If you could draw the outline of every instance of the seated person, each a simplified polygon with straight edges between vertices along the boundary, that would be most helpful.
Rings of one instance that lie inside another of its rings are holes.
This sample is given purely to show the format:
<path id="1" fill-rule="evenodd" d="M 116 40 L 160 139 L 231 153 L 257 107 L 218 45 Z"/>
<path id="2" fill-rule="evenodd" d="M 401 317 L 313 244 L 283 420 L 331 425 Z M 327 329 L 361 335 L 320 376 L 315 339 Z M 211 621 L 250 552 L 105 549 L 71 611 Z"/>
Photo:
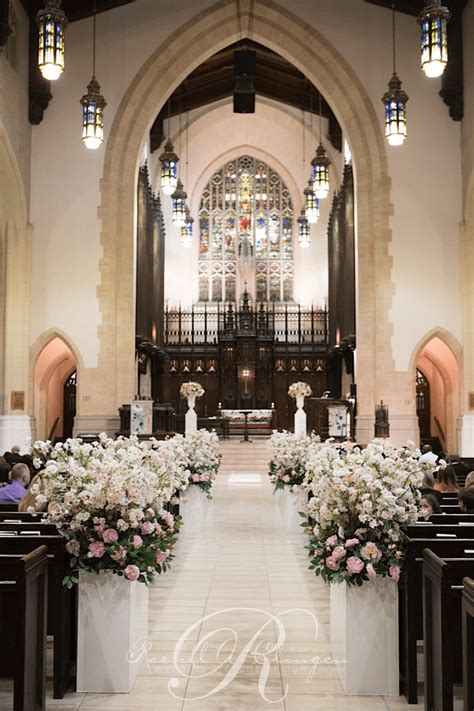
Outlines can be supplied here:
<path id="1" fill-rule="evenodd" d="M 429 495 L 435 496 L 438 500 L 442 500 L 442 494 L 434 488 L 435 486 L 434 474 L 430 471 L 424 473 L 423 480 L 420 489 L 422 496 Z"/>
<path id="2" fill-rule="evenodd" d="M 474 486 L 474 471 L 472 471 L 468 473 L 465 481 L 465 488 L 467 488 L 473 486 Z"/>
<path id="3" fill-rule="evenodd" d="M 422 453 L 419 459 L 419 463 L 428 463 L 434 466 L 438 460 L 438 456 L 432 451 L 432 447 L 429 445 L 424 445 L 422 449 Z"/>
<path id="4" fill-rule="evenodd" d="M 26 489 L 30 481 L 30 471 L 28 466 L 22 462 L 14 465 L 11 471 L 11 483 L 1 489 L 0 490 L 0 503 L 18 503 L 22 499 L 26 492 Z"/>
<path id="5" fill-rule="evenodd" d="M 420 501 L 420 510 L 425 516 L 429 518 L 433 514 L 438 514 L 442 513 L 441 507 L 439 502 L 435 495 L 429 494 L 425 494 Z"/>
<path id="6" fill-rule="evenodd" d="M 11 467 L 5 459 L 4 457 L 0 456 L 0 485 L 9 483 L 10 480 L 9 477 L 11 471 Z"/>
<path id="7" fill-rule="evenodd" d="M 471 486 L 460 489 L 458 493 L 458 497 L 460 510 L 464 513 L 470 514 L 474 514 L 474 487 L 472 484 Z"/>
<path id="8" fill-rule="evenodd" d="M 459 454 L 450 454 L 447 459 L 448 463 L 453 469 L 455 473 L 458 477 L 466 476 L 470 471 L 470 467 L 462 462 L 461 462 Z"/>
<path id="9" fill-rule="evenodd" d="M 41 473 L 38 473 L 32 479 L 28 489 L 20 501 L 17 509 L 21 512 L 27 512 L 32 509 L 37 512 L 46 511 L 47 505 L 46 501 L 43 502 L 38 499 L 38 495 L 42 493 L 43 489 L 43 483 Z"/>
<path id="10" fill-rule="evenodd" d="M 442 493 L 457 493 L 459 490 L 456 473 L 451 465 L 449 465 L 438 472 L 438 477 L 434 487 L 435 490 Z"/>
<path id="11" fill-rule="evenodd" d="M 20 452 L 20 448 L 18 445 L 14 445 L 8 453 L 8 451 L 4 453 L 4 457 L 8 464 L 12 467 L 16 464 L 23 462 L 23 458 Z"/>

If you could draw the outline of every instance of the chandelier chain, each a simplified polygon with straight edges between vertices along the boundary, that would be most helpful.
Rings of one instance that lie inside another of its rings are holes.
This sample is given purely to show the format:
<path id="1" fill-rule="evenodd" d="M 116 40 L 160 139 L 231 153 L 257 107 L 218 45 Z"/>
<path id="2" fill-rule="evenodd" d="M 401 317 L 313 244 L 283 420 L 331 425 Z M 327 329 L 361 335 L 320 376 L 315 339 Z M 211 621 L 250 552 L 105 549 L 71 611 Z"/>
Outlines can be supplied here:
<path id="1" fill-rule="evenodd" d="M 96 24 L 97 8 L 97 4 L 96 0 L 94 0 L 93 26 L 93 71 L 92 73 L 95 78 L 96 72 Z"/>

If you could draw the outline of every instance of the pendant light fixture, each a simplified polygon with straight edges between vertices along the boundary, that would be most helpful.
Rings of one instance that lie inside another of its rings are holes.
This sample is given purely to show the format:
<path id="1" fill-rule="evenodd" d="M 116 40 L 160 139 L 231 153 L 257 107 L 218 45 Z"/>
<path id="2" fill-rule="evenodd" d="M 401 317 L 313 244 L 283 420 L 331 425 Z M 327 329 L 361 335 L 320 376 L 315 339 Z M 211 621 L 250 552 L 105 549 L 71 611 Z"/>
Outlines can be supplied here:
<path id="1" fill-rule="evenodd" d="M 425 7 L 418 16 L 417 20 L 421 27 L 421 66 L 426 76 L 431 78 L 442 76 L 447 63 L 448 57 L 447 24 L 451 16 L 449 9 L 441 4 L 441 0 L 427 0 Z"/>
<path id="2" fill-rule="evenodd" d="M 320 199 L 324 199 L 328 196 L 330 184 L 329 181 L 329 167 L 331 163 L 330 159 L 326 155 L 325 149 L 322 144 L 322 99 L 320 91 L 319 93 L 319 144 L 316 150 L 316 154 L 311 162 L 312 168 L 312 173 L 313 189 L 317 198 Z"/>
<path id="3" fill-rule="evenodd" d="M 385 107 L 385 135 L 389 144 L 393 146 L 397 146 L 402 145 L 407 135 L 406 112 L 406 104 L 408 100 L 408 96 L 405 91 L 401 89 L 401 82 L 396 72 L 395 20 L 395 6 L 392 2 L 392 39 L 393 61 L 393 73 L 390 81 L 388 84 L 388 91 L 381 97 Z"/>
<path id="4" fill-rule="evenodd" d="M 319 218 L 320 214 L 320 208 L 319 201 L 314 192 L 313 187 L 313 181 L 311 178 L 308 182 L 308 185 L 304 191 L 305 199 L 305 215 L 309 224 L 316 224 Z"/>
<path id="5" fill-rule="evenodd" d="M 183 248 L 188 249 L 192 247 L 193 243 L 193 225 L 194 221 L 188 209 L 187 211 L 186 220 L 184 225 L 181 228 L 181 241 Z"/>
<path id="6" fill-rule="evenodd" d="M 177 187 L 177 166 L 179 159 L 174 151 L 174 147 L 170 137 L 171 133 L 170 125 L 171 126 L 170 106 L 171 96 L 168 100 L 168 138 L 163 152 L 160 156 L 159 159 L 161 163 L 161 189 L 165 195 L 172 195 Z"/>
<path id="7" fill-rule="evenodd" d="M 100 87 L 95 75 L 96 63 L 96 19 L 97 13 L 96 0 L 94 0 L 93 29 L 93 52 L 92 77 L 90 82 L 87 87 L 87 93 L 81 98 L 80 102 L 83 108 L 83 128 L 82 139 L 86 147 L 91 150 L 95 150 L 99 148 L 103 141 L 104 133 L 104 127 L 103 112 L 106 105 L 106 101 L 100 92 Z"/>
<path id="8" fill-rule="evenodd" d="M 172 195 L 172 220 L 175 226 L 180 227 L 184 226 L 186 222 L 187 214 L 186 202 L 187 196 L 186 191 L 185 193 L 181 179 L 178 179 L 176 188 Z M 179 152 L 181 155 L 181 97 L 180 97 L 179 130 Z"/>
<path id="9" fill-rule="evenodd" d="M 45 0 L 45 7 L 39 10 L 35 18 L 39 29 L 38 42 L 38 66 L 43 77 L 50 81 L 56 81 L 64 71 L 64 36 L 68 21 L 65 13 L 61 8 L 61 0 Z"/>
<path id="10" fill-rule="evenodd" d="M 299 217 L 298 216 L 299 234 L 299 245 L 303 248 L 309 247 L 310 243 L 310 228 L 309 223 L 306 217 L 304 208 L 303 208 Z"/>

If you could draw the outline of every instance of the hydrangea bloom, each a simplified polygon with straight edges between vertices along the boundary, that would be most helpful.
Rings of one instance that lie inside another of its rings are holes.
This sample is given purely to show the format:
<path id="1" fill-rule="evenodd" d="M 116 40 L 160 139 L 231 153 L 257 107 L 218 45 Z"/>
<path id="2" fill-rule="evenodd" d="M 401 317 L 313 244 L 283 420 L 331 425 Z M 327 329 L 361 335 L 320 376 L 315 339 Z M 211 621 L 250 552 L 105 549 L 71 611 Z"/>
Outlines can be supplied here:
<path id="1" fill-rule="evenodd" d="M 310 448 L 321 446 L 319 437 L 315 436 L 299 437 L 289 432 L 284 431 L 280 432 L 274 431 L 268 443 L 270 454 L 270 469 L 269 474 L 275 490 L 282 489 L 286 486 L 294 487 L 299 486 L 303 483 L 307 470 L 307 463 L 310 456 Z"/>

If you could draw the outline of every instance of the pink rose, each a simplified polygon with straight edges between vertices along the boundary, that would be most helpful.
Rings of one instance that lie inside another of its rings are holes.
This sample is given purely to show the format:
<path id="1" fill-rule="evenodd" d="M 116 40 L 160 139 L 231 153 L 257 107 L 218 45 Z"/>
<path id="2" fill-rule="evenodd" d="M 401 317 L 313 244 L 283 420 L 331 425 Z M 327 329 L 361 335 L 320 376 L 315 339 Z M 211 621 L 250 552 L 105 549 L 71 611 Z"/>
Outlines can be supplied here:
<path id="1" fill-rule="evenodd" d="M 396 565 L 394 565 L 389 568 L 389 574 L 392 579 L 396 582 L 398 582 L 400 575 L 400 567 Z"/>
<path id="2" fill-rule="evenodd" d="M 191 477 L 192 481 L 195 483 L 196 483 L 200 481 L 200 477 L 199 474 L 193 474 Z"/>
<path id="3" fill-rule="evenodd" d="M 165 522 L 170 528 L 173 527 L 174 523 L 174 519 L 173 515 L 170 512 L 167 511 L 163 512 L 162 517 Z"/>
<path id="4" fill-rule="evenodd" d="M 145 521 L 142 525 L 141 528 L 142 533 L 146 535 L 149 534 L 153 533 L 155 529 L 155 524 L 149 521 Z"/>
<path id="5" fill-rule="evenodd" d="M 331 556 L 334 560 L 338 560 L 340 559 L 346 555 L 346 551 L 344 547 L 340 545 L 333 549 L 332 556 Z"/>
<path id="6" fill-rule="evenodd" d="M 373 579 L 378 576 L 371 562 L 366 565 L 367 576 L 368 574 L 369 579 Z"/>
<path id="7" fill-rule="evenodd" d="M 89 551 L 89 557 L 95 557 L 100 558 L 104 555 L 105 551 L 105 547 L 103 542 L 92 542 L 94 543 L 90 543 L 88 547 Z"/>
<path id="8" fill-rule="evenodd" d="M 124 570 L 124 574 L 127 579 L 131 581 L 137 581 L 140 575 L 140 571 L 137 566 L 132 564 L 133 565 L 128 565 Z"/>
<path id="9" fill-rule="evenodd" d="M 339 570 L 339 565 L 340 567 L 339 561 L 336 560 L 331 556 L 326 559 L 325 563 L 327 568 L 331 570 L 335 571 Z"/>
<path id="10" fill-rule="evenodd" d="M 112 559 L 117 562 L 121 562 L 126 556 L 126 552 L 125 548 L 121 547 L 119 547 L 111 556 Z"/>
<path id="11" fill-rule="evenodd" d="M 114 529 L 107 529 L 102 533 L 102 537 L 105 543 L 112 543 L 117 541 L 118 539 L 118 532 Z"/>
<path id="12" fill-rule="evenodd" d="M 68 553 L 74 556 L 77 556 L 80 550 L 80 545 L 78 541 L 76 540 L 71 540 L 66 543 L 65 547 Z"/>
<path id="13" fill-rule="evenodd" d="M 169 553 L 168 552 L 164 552 L 160 550 L 157 550 L 155 556 L 155 560 L 157 564 L 161 564 L 164 560 L 166 560 L 169 555 Z"/>
<path id="14" fill-rule="evenodd" d="M 285 475 L 282 477 L 282 481 L 285 483 L 289 483 L 290 479 L 289 475 Z"/>
<path id="15" fill-rule="evenodd" d="M 359 544 L 359 539 L 355 538 L 351 538 L 353 539 L 348 539 L 345 543 L 345 547 L 348 548 L 354 547 L 355 546 Z"/>
<path id="16" fill-rule="evenodd" d="M 135 535 L 132 542 L 134 547 L 136 548 L 140 548 L 143 544 L 143 540 L 142 539 L 139 535 Z"/>
<path id="17" fill-rule="evenodd" d="M 350 556 L 346 561 L 347 570 L 351 575 L 360 573 L 364 567 L 364 562 L 359 558 L 355 556 Z"/>
<path id="18" fill-rule="evenodd" d="M 333 536 L 328 537 L 326 541 L 326 547 L 329 548 L 336 545 L 338 541 L 338 539 L 336 535 L 331 535 Z"/>
<path id="19" fill-rule="evenodd" d="M 376 563 L 382 556 L 381 552 L 375 543 L 371 542 L 365 544 L 361 549 L 361 553 L 362 557 L 366 560 L 375 560 Z"/>

